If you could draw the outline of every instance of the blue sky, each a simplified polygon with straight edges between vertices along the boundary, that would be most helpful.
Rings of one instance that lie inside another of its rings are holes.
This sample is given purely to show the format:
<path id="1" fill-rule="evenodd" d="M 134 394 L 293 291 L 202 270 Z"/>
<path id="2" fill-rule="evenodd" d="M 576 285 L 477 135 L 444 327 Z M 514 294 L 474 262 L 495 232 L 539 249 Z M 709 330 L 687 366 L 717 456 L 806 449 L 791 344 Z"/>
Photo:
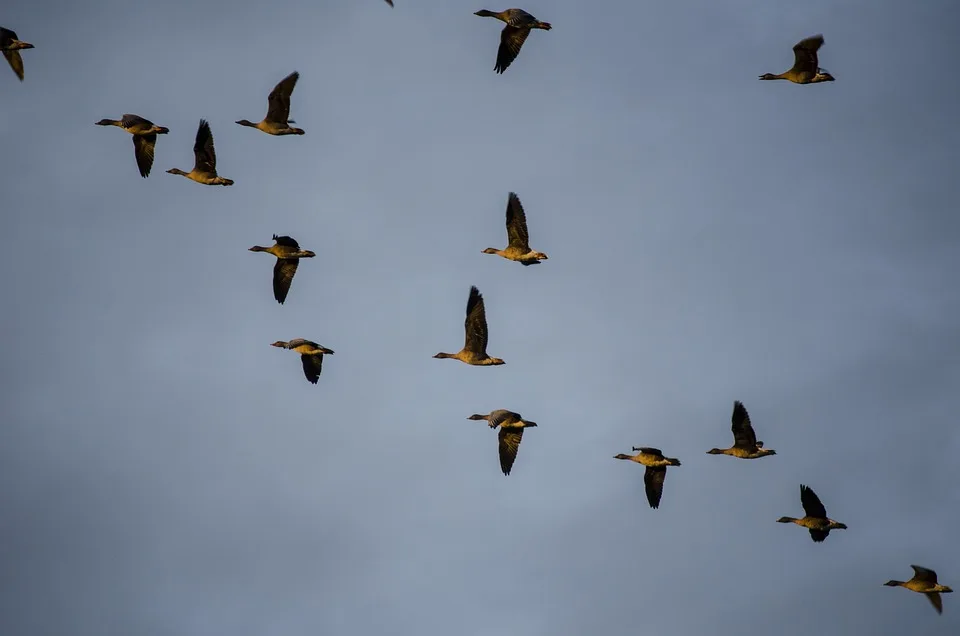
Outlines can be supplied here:
<path id="1" fill-rule="evenodd" d="M 172 1 L 152 8 L 116 1 L 34 2 L 6 6 L 0 23 L 37 47 L 24 53 L 25 83 L 0 67 L 0 179 L 3 195 L 0 440 L 0 632 L 11 636 L 417 634 L 576 636 L 607 631 L 736 634 L 954 634 L 960 626 L 960 599 L 946 594 L 942 617 L 919 595 L 881 584 L 911 576 L 911 562 L 937 569 L 942 582 L 960 589 L 957 392 L 960 373 L 957 83 L 951 65 L 960 26 L 956 2 L 701 0 L 658 2 L 538 0 L 520 6 L 554 27 L 532 35 L 504 75 L 493 73 L 501 23 L 471 13 L 508 6 L 415 0 L 246 3 Z M 464 307 L 471 284 L 485 295 L 491 353 L 508 364 L 482 369 L 430 357 L 461 346 Z M 480 251 L 505 245 L 504 208 L 510 190 L 524 201 L 533 246 L 551 259 L 528 269 Z M 270 88 L 294 69 L 301 73 L 290 113 L 307 135 L 275 138 L 232 122 L 263 117 Z M 272 257 L 246 251 L 288 233 L 318 256 L 301 264 L 285 306 L 271 297 Z M 467 415 L 509 408 L 540 423 L 526 434 L 511 476 L 500 474 L 495 433 Z M 791 67 L 793 43 L 817 32 L 826 36 L 819 60 L 838 81 L 809 87 L 756 79 Z M 640 467 L 611 459 L 635 445 L 657 446 L 684 464 L 668 473 L 659 511 L 645 504 Z M 133 112 L 171 129 L 159 139 L 151 178 L 139 178 L 128 134 L 93 122 Z M 163 171 L 190 167 L 198 119 L 209 119 L 228 188 L 201 186 Z M 733 400 L 745 402 L 759 436 L 778 455 L 753 462 L 704 453 L 729 443 Z M 800 513 L 799 483 L 813 487 L 833 517 L 850 526 L 815 545 L 803 529 L 774 522 Z M 297 355 L 268 346 L 298 336 L 333 348 L 316 387 L 304 380 Z"/>

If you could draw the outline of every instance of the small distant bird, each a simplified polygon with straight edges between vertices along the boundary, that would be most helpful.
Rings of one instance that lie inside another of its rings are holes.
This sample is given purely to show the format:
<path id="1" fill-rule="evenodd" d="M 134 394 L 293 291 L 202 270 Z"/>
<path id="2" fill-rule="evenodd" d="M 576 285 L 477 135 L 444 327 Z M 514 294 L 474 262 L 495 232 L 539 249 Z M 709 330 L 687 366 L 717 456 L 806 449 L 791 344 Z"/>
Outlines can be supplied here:
<path id="1" fill-rule="evenodd" d="M 219 185 L 228 186 L 233 185 L 235 181 L 218 176 L 216 168 L 216 156 L 213 137 L 208 122 L 201 119 L 199 125 L 194 146 L 195 164 L 193 169 L 189 172 L 185 172 L 177 168 L 173 168 L 165 171 L 172 174 L 181 175 L 196 182 L 207 185 Z"/>
<path id="2" fill-rule="evenodd" d="M 301 358 L 304 375 L 309 382 L 317 384 L 322 368 L 322 359 L 324 354 L 334 354 L 334 351 L 310 341 L 301 338 L 297 338 L 288 342 L 282 341 L 273 342 L 271 346 L 292 350 L 301 354 Z"/>
<path id="3" fill-rule="evenodd" d="M 271 135 L 302 135 L 306 132 L 301 128 L 290 127 L 288 123 L 296 123 L 289 119 L 290 99 L 300 74 L 294 71 L 278 83 L 268 96 L 268 111 L 264 119 L 256 124 L 245 119 L 234 122 L 240 125 L 254 128 Z"/>
<path id="4" fill-rule="evenodd" d="M 18 78 L 22 81 L 24 80 L 24 68 L 22 59 L 19 50 L 30 49 L 35 48 L 34 45 L 19 40 L 17 34 L 13 31 L 0 26 L 0 50 Z"/>
<path id="5" fill-rule="evenodd" d="M 938 613 L 942 614 L 943 608 L 940 593 L 949 593 L 953 592 L 952 588 L 938 583 L 937 575 L 935 571 L 918 565 L 910 565 L 916 574 L 908 581 L 903 581 L 891 580 L 883 584 L 886 586 L 900 586 L 912 591 L 925 594 Z"/>
<path id="6" fill-rule="evenodd" d="M 385 0 L 389 6 L 394 7 L 393 0 Z"/>
<path id="7" fill-rule="evenodd" d="M 467 364 L 479 366 L 502 365 L 506 363 L 501 359 L 489 356 L 486 351 L 488 340 L 488 331 L 483 297 L 475 286 L 471 286 L 468 300 L 464 325 L 465 333 L 465 344 L 459 352 L 453 354 L 441 352 L 432 357 L 440 359 L 456 359 Z"/>
<path id="8" fill-rule="evenodd" d="M 275 245 L 268 247 L 254 246 L 248 249 L 254 252 L 267 252 L 277 257 L 273 272 L 273 289 L 275 298 L 279 304 L 283 304 L 289 291 L 292 281 L 297 270 L 300 258 L 311 258 L 315 256 L 314 252 L 307 250 L 301 250 L 297 241 L 288 236 L 280 236 L 273 234 Z"/>
<path id="9" fill-rule="evenodd" d="M 800 489 L 801 502 L 805 512 L 805 516 L 799 519 L 785 516 L 778 519 L 778 523 L 792 523 L 808 529 L 813 542 L 823 542 L 829 534 L 830 530 L 839 529 L 847 529 L 847 525 L 828 518 L 824 505 L 812 489 L 801 484 Z"/>
<path id="10" fill-rule="evenodd" d="M 508 246 L 502 250 L 492 247 L 485 249 L 482 253 L 499 255 L 506 259 L 519 262 L 526 266 L 539 263 L 548 259 L 547 255 L 541 252 L 532 250 L 529 245 L 529 240 L 527 224 L 525 213 L 518 196 L 510 191 L 508 198 L 508 202 L 506 210 L 506 227 L 508 239 Z"/>
<path id="11" fill-rule="evenodd" d="M 525 428 L 538 426 L 536 422 L 524 420 L 520 414 L 504 409 L 497 409 L 486 415 L 478 414 L 471 415 L 466 419 L 473 420 L 486 420 L 490 428 L 500 427 L 499 438 L 499 453 L 501 469 L 504 475 L 510 475 L 512 467 L 515 461 Z"/>
<path id="12" fill-rule="evenodd" d="M 732 430 L 735 442 L 733 447 L 726 449 L 712 448 L 706 454 L 723 454 L 743 459 L 753 459 L 776 454 L 776 450 L 763 448 L 763 442 L 756 439 L 756 435 L 750 421 L 749 415 L 743 404 L 739 401 L 735 401 L 732 417 Z"/>
<path id="13" fill-rule="evenodd" d="M 793 48 L 795 62 L 792 68 L 780 74 L 765 73 L 758 78 L 762 80 L 771 80 L 784 79 L 799 84 L 807 84 L 836 80 L 826 69 L 819 68 L 818 57 L 818 51 L 824 42 L 823 36 L 819 34 L 798 42 Z"/>
<path id="14" fill-rule="evenodd" d="M 512 8 L 499 12 L 493 12 L 485 9 L 475 12 L 475 15 L 483 17 L 492 17 L 507 23 L 501 33 L 501 41 L 498 52 L 495 71 L 502 74 L 517 57 L 523 44 L 533 29 L 549 30 L 553 28 L 550 23 L 540 21 L 526 11 L 516 8 Z"/>
<path id="15" fill-rule="evenodd" d="M 152 122 L 135 114 L 124 114 L 120 120 L 102 119 L 94 124 L 101 126 L 116 126 L 132 134 L 133 143 L 135 151 L 135 157 L 140 174 L 144 179 L 149 176 L 154 160 L 155 145 L 158 134 L 169 134 L 169 128 L 156 125 Z"/>
<path id="16" fill-rule="evenodd" d="M 645 490 L 649 505 L 653 509 L 658 509 L 662 495 L 667 466 L 681 466 L 679 459 L 665 457 L 660 449 L 649 447 L 633 447 L 633 451 L 638 453 L 637 455 L 617 454 L 614 458 L 624 460 L 629 460 L 645 466 L 644 479 Z"/>

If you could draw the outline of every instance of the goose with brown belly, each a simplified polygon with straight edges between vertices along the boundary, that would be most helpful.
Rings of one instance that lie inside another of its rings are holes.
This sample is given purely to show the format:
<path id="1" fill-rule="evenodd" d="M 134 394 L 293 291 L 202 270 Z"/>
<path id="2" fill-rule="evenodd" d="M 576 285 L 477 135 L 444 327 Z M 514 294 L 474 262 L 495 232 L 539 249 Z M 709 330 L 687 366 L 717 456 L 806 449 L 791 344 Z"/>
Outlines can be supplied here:
<path id="1" fill-rule="evenodd" d="M 25 42 L 19 40 L 16 32 L 6 28 L 0 27 L 0 50 L 21 83 L 24 79 L 24 70 L 23 61 L 19 51 L 22 50 L 35 48 L 33 44 Z"/>
<path id="2" fill-rule="evenodd" d="M 953 593 L 952 588 L 938 583 L 937 573 L 931 569 L 916 565 L 910 565 L 916 574 L 908 581 L 891 580 L 883 584 L 886 586 L 900 586 L 912 591 L 925 594 L 928 599 L 934 607 L 938 614 L 942 614 L 943 609 L 942 604 L 941 593 Z"/>
<path id="3" fill-rule="evenodd" d="M 290 102 L 291 96 L 300 74 L 294 71 L 278 83 L 268 95 L 268 111 L 266 115 L 261 121 L 256 123 L 243 119 L 234 122 L 243 126 L 255 128 L 270 135 L 302 135 L 306 133 L 303 129 L 292 127 L 288 124 L 296 122 L 289 120 Z"/>
<path id="4" fill-rule="evenodd" d="M 681 466 L 679 459 L 665 457 L 660 449 L 649 447 L 633 447 L 633 451 L 638 453 L 635 455 L 622 454 L 614 455 L 614 459 L 629 460 L 645 466 L 644 479 L 645 490 L 649 505 L 653 509 L 658 509 L 662 496 L 664 480 L 668 466 Z"/>
<path id="5" fill-rule="evenodd" d="M 322 368 L 322 360 L 324 354 L 334 354 L 334 351 L 311 341 L 301 338 L 297 338 L 290 341 L 277 341 L 271 344 L 275 347 L 291 350 L 301 354 L 301 360 L 304 374 L 307 380 L 313 384 L 317 384 Z"/>
<path id="6" fill-rule="evenodd" d="M 495 68 L 496 72 L 502 74 L 511 64 L 515 60 L 532 29 L 552 30 L 552 24 L 540 21 L 526 11 L 516 8 L 512 8 L 499 12 L 495 12 L 483 9 L 478 11 L 474 14 L 481 17 L 492 17 L 504 22 L 506 26 L 502 29 Z"/>
<path id="7" fill-rule="evenodd" d="M 180 175 L 201 184 L 230 186 L 234 184 L 233 180 L 227 179 L 218 175 L 216 167 L 217 161 L 213 137 L 208 122 L 201 118 L 195 140 L 194 148 L 195 164 L 191 172 L 185 172 L 177 168 L 173 168 L 166 171 L 171 174 Z"/>
<path id="8" fill-rule="evenodd" d="M 831 530 L 840 529 L 847 529 L 846 525 L 831 519 L 827 517 L 827 513 L 824 506 L 819 498 L 811 488 L 801 484 L 800 489 L 801 504 L 804 509 L 805 516 L 801 518 L 796 518 L 785 516 L 778 519 L 777 523 L 792 523 L 808 529 L 813 542 L 823 542 Z"/>
<path id="9" fill-rule="evenodd" d="M 834 77 L 824 69 L 819 67 L 818 56 L 818 51 L 825 41 L 821 33 L 798 42 L 793 48 L 796 63 L 788 70 L 779 74 L 766 73 L 758 77 L 762 80 L 786 80 L 799 84 L 808 84 L 835 81 Z"/>
<path id="10" fill-rule="evenodd" d="M 158 134 L 169 134 L 169 129 L 165 127 L 156 125 L 149 120 L 134 114 L 124 114 L 120 120 L 102 119 L 94 124 L 101 126 L 115 126 L 132 134 L 133 143 L 135 151 L 135 158 L 139 172 L 143 178 L 148 178 L 154 162 L 155 146 Z"/>
<path id="11" fill-rule="evenodd" d="M 508 240 L 508 246 L 502 250 L 491 247 L 486 249 L 481 253 L 498 255 L 506 259 L 519 262 L 525 266 L 536 264 L 548 259 L 546 254 L 531 249 L 529 245 L 529 237 L 526 216 L 522 205 L 518 197 L 513 191 L 508 194 L 508 201 L 506 211 L 506 228 Z"/>
<path id="12" fill-rule="evenodd" d="M 488 331 L 483 297 L 475 286 L 471 286 L 466 309 L 466 317 L 464 322 L 465 340 L 463 348 L 455 353 L 440 352 L 432 357 L 439 359 L 455 359 L 470 365 L 479 366 L 492 366 L 505 364 L 504 360 L 489 356 L 486 350 L 488 341 Z"/>
<path id="13" fill-rule="evenodd" d="M 254 252 L 265 252 L 271 254 L 277 258 L 273 272 L 273 292 L 278 303 L 283 304 L 287 296 L 301 258 L 310 258 L 315 257 L 315 253 L 309 250 L 302 250 L 296 240 L 288 236 L 279 236 L 274 234 L 273 239 L 276 243 L 271 247 L 254 246 L 248 249 Z"/>
<path id="14" fill-rule="evenodd" d="M 763 448 L 763 442 L 757 440 L 756 435 L 751 423 L 749 415 L 741 401 L 735 401 L 732 416 L 732 430 L 734 437 L 734 445 L 726 449 L 712 448 L 706 454 L 722 454 L 742 459 L 753 459 L 777 454 L 775 450 Z"/>
<path id="15" fill-rule="evenodd" d="M 499 454 L 501 469 L 504 475 L 510 475 L 523 435 L 524 429 L 538 426 L 536 422 L 524 420 L 520 414 L 504 409 L 497 409 L 488 414 L 474 414 L 468 417 L 469 420 L 484 420 L 488 422 L 489 427 L 494 429 L 500 427 L 499 437 Z"/>

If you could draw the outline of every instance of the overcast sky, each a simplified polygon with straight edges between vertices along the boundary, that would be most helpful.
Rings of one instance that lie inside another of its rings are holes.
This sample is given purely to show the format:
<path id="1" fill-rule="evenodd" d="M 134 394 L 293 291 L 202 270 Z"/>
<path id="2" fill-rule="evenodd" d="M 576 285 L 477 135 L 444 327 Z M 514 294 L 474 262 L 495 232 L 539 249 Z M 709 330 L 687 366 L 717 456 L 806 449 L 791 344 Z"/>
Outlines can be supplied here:
<path id="1" fill-rule="evenodd" d="M 580 636 L 605 633 L 919 636 L 960 633 L 960 594 L 946 595 L 941 617 L 920 594 L 881 586 L 923 564 L 960 592 L 960 433 L 960 209 L 960 133 L 955 59 L 960 7 L 956 0 L 730 0 L 532 0 L 520 6 L 554 27 L 533 33 L 503 76 L 493 71 L 502 23 L 472 15 L 483 2 L 348 0 L 132 3 L 116 0 L 5 3 L 0 23 L 37 47 L 23 53 L 26 81 L 0 67 L 0 221 L 5 242 L 0 283 L 0 632 L 5 636 Z M 462 346 L 464 309 L 471 284 L 485 295 L 491 353 L 507 365 L 480 369 L 430 356 Z M 525 435 L 511 476 L 500 474 L 495 432 L 466 416 L 506 407 L 540 423 Z M 551 259 L 529 268 L 480 251 L 505 245 L 504 208 L 514 190 L 526 208 L 532 245 Z M 301 73 L 290 111 L 305 136 L 272 137 L 233 122 L 262 119 L 271 87 L 294 69 Z M 287 234 L 318 256 L 302 263 L 283 307 L 272 298 L 273 257 L 246 251 Z M 611 458 L 635 445 L 657 446 L 684 464 L 668 471 L 661 509 L 650 510 L 643 495 L 642 467 Z M 805 86 L 756 79 L 791 67 L 795 42 L 818 32 L 826 37 L 819 61 L 838 81 Z M 129 134 L 93 122 L 134 112 L 164 126 L 150 178 L 138 176 Z M 198 119 L 209 119 L 227 188 L 198 185 L 164 170 L 190 167 Z M 704 453 L 731 444 L 730 415 L 735 399 L 744 401 L 760 439 L 779 454 L 752 462 Z M 802 528 L 774 523 L 780 515 L 801 516 L 799 484 L 814 488 L 832 517 L 850 526 L 816 545 Z M 305 381 L 297 354 L 268 346 L 298 336 L 333 348 L 316 387 Z"/>

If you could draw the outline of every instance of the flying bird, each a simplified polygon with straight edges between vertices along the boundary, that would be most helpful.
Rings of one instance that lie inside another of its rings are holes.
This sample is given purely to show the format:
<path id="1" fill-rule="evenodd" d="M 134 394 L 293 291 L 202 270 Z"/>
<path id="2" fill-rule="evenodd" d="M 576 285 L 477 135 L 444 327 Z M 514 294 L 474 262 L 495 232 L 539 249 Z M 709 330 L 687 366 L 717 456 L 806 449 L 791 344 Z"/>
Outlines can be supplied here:
<path id="1" fill-rule="evenodd" d="M 501 39 L 494 71 L 502 74 L 518 56 L 520 50 L 532 29 L 552 30 L 550 23 L 540 21 L 526 11 L 516 8 L 512 8 L 499 12 L 493 12 L 485 9 L 475 12 L 475 15 L 483 17 L 492 17 L 502 21 L 506 24 L 501 33 Z"/>
<path id="2" fill-rule="evenodd" d="M 762 80 L 773 80 L 784 79 L 799 84 L 810 84 L 836 80 L 826 69 L 819 68 L 818 51 L 824 42 L 824 37 L 820 34 L 805 39 L 797 43 L 793 48 L 795 62 L 792 68 L 780 74 L 765 73 L 758 78 Z"/>
<path id="3" fill-rule="evenodd" d="M 177 168 L 166 170 L 172 174 L 181 175 L 196 182 L 207 185 L 219 185 L 228 186 L 233 185 L 235 181 L 218 176 L 216 168 L 216 156 L 213 137 L 208 122 L 201 119 L 199 125 L 194 146 L 195 164 L 193 169 L 189 172 L 185 172 Z"/>
<path id="4" fill-rule="evenodd" d="M 299 73 L 294 71 L 278 83 L 268 96 L 268 110 L 266 116 L 257 124 L 244 119 L 235 122 L 240 125 L 254 128 L 271 135 L 305 135 L 304 129 L 288 126 L 295 121 L 289 120 L 290 100 L 293 91 L 299 77 Z"/>
<path id="5" fill-rule="evenodd" d="M 506 259 L 519 262 L 526 266 L 537 264 L 548 259 L 547 255 L 541 252 L 532 250 L 529 245 L 528 227 L 524 210 L 518 196 L 510 191 L 506 211 L 506 226 L 508 241 L 508 246 L 502 250 L 491 247 L 486 249 L 481 253 L 498 255 Z"/>
<path id="6" fill-rule="evenodd" d="M 141 176 L 146 179 L 149 175 L 154 161 L 155 144 L 158 134 L 169 134 L 169 128 L 156 125 L 152 122 L 135 114 L 124 114 L 120 120 L 102 119 L 94 124 L 101 126 L 116 126 L 132 134 L 136 162 Z"/>
<path id="7" fill-rule="evenodd" d="M 847 525 L 828 518 L 825 508 L 820 499 L 811 488 L 801 484 L 800 489 L 801 502 L 806 515 L 801 519 L 785 516 L 778 519 L 778 523 L 792 523 L 807 528 L 813 541 L 818 543 L 824 541 L 829 534 L 830 530 L 839 529 L 847 529 Z"/>
<path id="8" fill-rule="evenodd" d="M 324 354 L 334 354 L 334 351 L 310 341 L 301 338 L 297 338 L 288 342 L 284 341 L 278 341 L 271 344 L 275 347 L 283 348 L 297 352 L 301 354 L 301 360 L 304 374 L 307 380 L 313 384 L 317 384 L 322 368 L 322 360 Z"/>
<path id="9" fill-rule="evenodd" d="M 33 44 L 25 42 L 19 40 L 17 34 L 13 31 L 0 26 L 0 50 L 5 58 L 20 81 L 24 81 L 24 68 L 22 58 L 19 51 L 22 50 L 35 48 Z"/>
<path id="10" fill-rule="evenodd" d="M 490 428 L 500 427 L 499 437 L 499 454 L 501 469 L 504 475 L 510 475 L 523 435 L 524 429 L 538 426 L 536 422 L 524 420 L 520 414 L 504 409 L 497 409 L 486 415 L 480 414 L 471 415 L 466 419 L 473 420 L 486 420 Z"/>
<path id="11" fill-rule="evenodd" d="M 743 459 L 753 459 L 776 454 L 776 450 L 763 448 L 763 442 L 757 440 L 755 432 L 752 426 L 748 412 L 740 401 L 735 401 L 732 417 L 732 430 L 734 437 L 734 445 L 730 448 L 724 449 L 714 448 L 708 451 L 707 454 L 722 454 Z"/>
<path id="12" fill-rule="evenodd" d="M 891 580 L 883 584 L 886 586 L 900 586 L 912 591 L 925 594 L 928 599 L 936 610 L 938 614 L 942 614 L 943 609 L 940 594 L 953 592 L 952 588 L 938 583 L 937 573 L 930 569 L 916 565 L 910 565 L 916 574 L 908 581 L 903 581 Z"/>
<path id="13" fill-rule="evenodd" d="M 658 509 L 662 495 L 667 466 L 681 466 L 679 459 L 665 457 L 660 449 L 649 447 L 633 447 L 633 451 L 638 453 L 636 455 L 620 454 L 613 456 L 617 459 L 629 460 L 645 466 L 644 481 L 645 490 L 648 502 L 652 509 Z"/>
<path id="14" fill-rule="evenodd" d="M 297 271 L 300 258 L 311 258 L 315 256 L 314 252 L 307 250 L 301 250 L 297 241 L 288 236 L 280 236 L 273 234 L 275 244 L 269 247 L 254 246 L 248 249 L 254 252 L 268 252 L 277 258 L 273 272 L 273 286 L 274 296 L 278 303 L 283 304 L 289 291 L 292 281 Z"/>
<path id="15" fill-rule="evenodd" d="M 479 366 L 502 365 L 506 363 L 501 359 L 489 356 L 486 350 L 488 339 L 488 330 L 485 316 L 484 299 L 476 287 L 472 285 L 470 292 L 466 309 L 466 316 L 464 324 L 465 334 L 465 344 L 461 350 L 454 354 L 441 352 L 432 357 L 440 359 L 456 359 L 467 364 Z"/>

